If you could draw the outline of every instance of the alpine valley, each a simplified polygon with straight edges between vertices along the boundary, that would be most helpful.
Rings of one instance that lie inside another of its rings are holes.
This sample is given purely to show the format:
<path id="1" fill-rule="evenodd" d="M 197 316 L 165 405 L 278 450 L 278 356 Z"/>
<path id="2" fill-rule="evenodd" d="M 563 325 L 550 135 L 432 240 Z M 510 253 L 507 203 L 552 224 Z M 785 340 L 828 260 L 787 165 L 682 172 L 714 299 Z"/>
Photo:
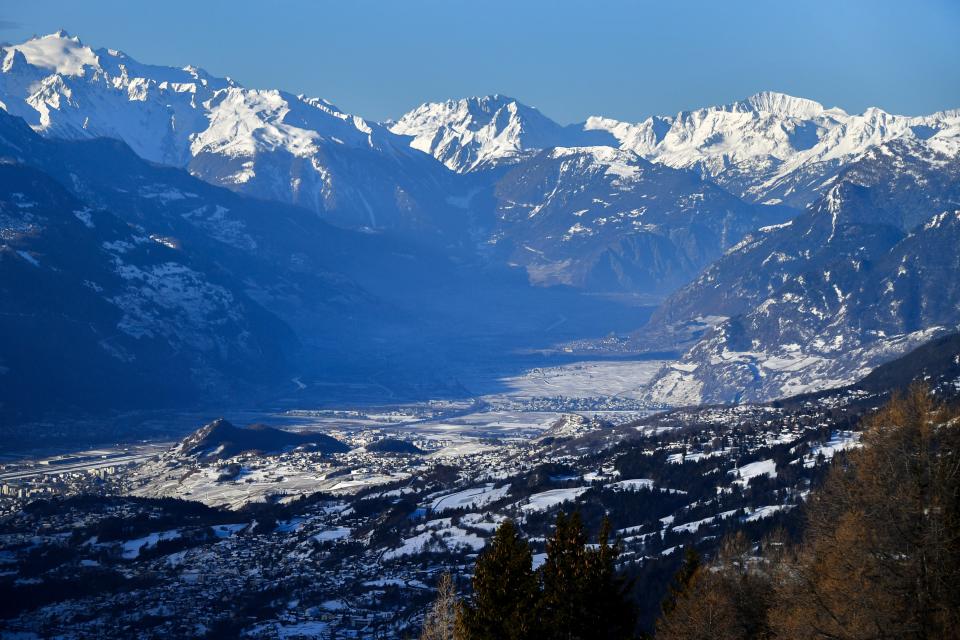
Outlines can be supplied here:
<path id="1" fill-rule="evenodd" d="M 918 378 L 946 399 L 960 393 L 960 110 L 905 117 L 871 107 L 859 115 L 769 90 L 729 104 L 624 122 L 600 116 L 565 125 L 510 97 L 494 95 L 427 103 L 384 123 L 346 113 L 329 101 L 272 88 L 248 88 L 199 68 L 145 64 L 116 49 L 97 49 L 62 31 L 0 48 L 0 433 L 0 638 L 63 637 L 412 637 L 442 570 L 465 576 L 501 521 L 516 521 L 542 564 L 555 513 L 576 506 L 593 536 L 605 513 L 624 542 L 620 562 L 641 580 L 639 624 L 649 631 L 684 545 L 714 552 L 723 534 L 742 529 L 756 540 L 777 528 L 799 529 L 801 508 L 836 456 L 859 447 L 863 419 Z"/>

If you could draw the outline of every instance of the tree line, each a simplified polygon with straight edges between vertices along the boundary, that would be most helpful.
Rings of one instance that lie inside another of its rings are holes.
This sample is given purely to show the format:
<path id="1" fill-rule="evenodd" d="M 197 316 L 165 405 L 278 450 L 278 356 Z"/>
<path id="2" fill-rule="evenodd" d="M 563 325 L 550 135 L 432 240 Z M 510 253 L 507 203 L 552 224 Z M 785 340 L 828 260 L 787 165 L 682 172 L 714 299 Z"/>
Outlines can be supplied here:
<path id="1" fill-rule="evenodd" d="M 862 448 L 836 458 L 822 486 L 807 497 L 804 535 L 796 542 L 777 532 L 756 543 L 740 533 L 727 537 L 708 562 L 690 548 L 663 600 L 662 611 L 652 636 L 659 640 L 813 640 L 960 639 L 960 410 L 936 400 L 926 388 L 914 385 L 905 395 L 897 396 L 865 423 Z M 512 522 L 505 521 L 476 563 L 470 598 L 460 599 L 449 574 L 441 579 L 438 596 L 424 620 L 422 640 L 568 640 L 640 638 L 630 580 L 616 571 L 620 542 L 611 540 L 610 521 L 605 519 L 596 544 L 589 545 L 579 516 L 559 514 L 542 566 L 534 570 L 530 548 Z"/>

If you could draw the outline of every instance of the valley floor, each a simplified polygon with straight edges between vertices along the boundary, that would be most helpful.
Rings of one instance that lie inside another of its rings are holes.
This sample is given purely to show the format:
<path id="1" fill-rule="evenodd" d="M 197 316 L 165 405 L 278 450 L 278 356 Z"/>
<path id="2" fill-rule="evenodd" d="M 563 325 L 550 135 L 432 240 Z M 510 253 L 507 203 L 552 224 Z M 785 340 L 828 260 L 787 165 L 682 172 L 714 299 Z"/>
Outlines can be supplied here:
<path id="1" fill-rule="evenodd" d="M 5 464 L 8 485 L 47 490 L 28 496 L 4 496 L 7 514 L 0 522 L 0 587 L 4 595 L 0 638 L 65 637 L 171 637 L 192 636 L 400 638 L 415 634 L 440 572 L 449 570 L 460 577 L 463 590 L 477 554 L 505 517 L 517 522 L 542 562 L 544 541 L 557 511 L 579 509 L 592 536 L 606 512 L 624 543 L 621 568 L 640 578 L 637 595 L 647 625 L 685 544 L 710 550 L 728 530 L 744 529 L 757 536 L 775 526 L 795 527 L 798 508 L 831 457 L 858 444 L 855 419 L 874 397 L 853 390 L 781 406 L 752 405 L 667 411 L 642 405 L 630 394 L 660 363 L 619 361 L 578 363 L 531 371 L 497 382 L 497 391 L 470 399 L 373 408 L 305 409 L 243 417 L 305 433 L 332 434 L 352 448 L 344 454 L 297 450 L 264 454 L 250 451 L 227 458 L 189 453 L 183 446 L 144 445 Z M 376 447 L 382 442 L 402 443 L 398 453 Z M 62 465 L 67 473 L 44 472 Z"/>
<path id="2" fill-rule="evenodd" d="M 577 416 L 616 424 L 636 420 L 663 408 L 649 406 L 640 400 L 642 388 L 668 360 L 592 360 L 540 367 L 505 376 L 478 373 L 466 383 L 479 394 L 470 398 L 372 406 L 340 406 L 330 409 L 297 408 L 274 412 L 226 412 L 226 416 L 237 425 L 264 423 L 303 433 L 322 432 L 360 446 L 372 440 L 387 436 L 402 438 L 429 452 L 432 458 L 442 460 L 488 449 L 491 441 L 520 441 L 541 436 L 566 417 Z M 74 492 L 87 478 L 102 478 L 126 467 L 143 464 L 173 444 L 167 438 L 144 443 L 126 442 L 90 450 L 45 452 L 41 449 L 31 454 L 9 455 L 0 464 L 0 506 L 0 513 L 31 499 Z M 231 492 L 212 480 L 209 487 L 201 478 L 145 491 L 148 495 L 181 497 L 235 507 L 279 493 L 297 494 L 348 488 L 352 491 L 395 480 L 390 474 L 371 473 L 348 481 L 319 479 L 312 468 L 276 467 L 271 460 L 268 471 L 247 475 L 243 489 Z M 172 425 L 183 424 L 192 417 L 184 415 L 170 421 Z M 168 437 L 185 435 L 173 426 Z M 193 429 L 205 418 L 193 415 Z"/>

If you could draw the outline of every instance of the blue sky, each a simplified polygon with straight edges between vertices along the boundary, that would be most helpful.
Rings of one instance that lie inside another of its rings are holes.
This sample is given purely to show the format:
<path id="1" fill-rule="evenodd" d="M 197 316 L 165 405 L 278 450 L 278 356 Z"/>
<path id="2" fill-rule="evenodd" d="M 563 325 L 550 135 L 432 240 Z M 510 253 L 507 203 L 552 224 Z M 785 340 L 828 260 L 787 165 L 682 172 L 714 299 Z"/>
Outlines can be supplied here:
<path id="1" fill-rule="evenodd" d="M 164 1 L 33 0 L 4 4 L 0 11 L 0 40 L 14 42 L 63 27 L 92 46 L 119 48 L 143 62 L 181 65 L 196 64 L 218 75 L 229 75 L 247 86 L 276 88 L 325 97 L 348 111 L 378 120 L 397 116 L 424 101 L 493 93 L 509 94 L 563 123 L 579 121 L 592 113 L 629 120 L 738 99 L 764 89 L 778 90 L 858 112 L 871 104 L 896 113 L 919 114 L 960 106 L 960 3 L 955 0 L 709 1 L 680 2 L 525 0 L 356 0 Z"/>

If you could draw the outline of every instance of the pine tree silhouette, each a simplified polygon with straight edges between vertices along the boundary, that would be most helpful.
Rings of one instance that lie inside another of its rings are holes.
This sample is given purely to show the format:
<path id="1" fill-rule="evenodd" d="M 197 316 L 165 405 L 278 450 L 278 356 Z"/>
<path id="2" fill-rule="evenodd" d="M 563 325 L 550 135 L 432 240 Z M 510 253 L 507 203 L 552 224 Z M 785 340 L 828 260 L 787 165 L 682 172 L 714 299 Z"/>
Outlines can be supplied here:
<path id="1" fill-rule="evenodd" d="M 532 568 L 532 557 L 529 546 L 520 536 L 514 524 L 508 519 L 498 528 L 490 545 L 478 558 L 473 579 L 473 599 L 462 606 L 458 620 L 458 637 L 462 636 L 466 640 L 530 640 L 538 637 L 535 616 L 539 594 L 537 578 Z"/>
<path id="2" fill-rule="evenodd" d="M 630 585 L 617 575 L 615 564 L 620 551 L 619 543 L 610 544 L 611 525 L 608 519 L 604 519 L 597 548 L 589 549 L 579 513 L 568 517 L 561 513 L 558 517 L 554 536 L 547 544 L 547 558 L 542 568 L 543 593 L 539 615 L 546 637 L 561 640 L 620 640 L 633 637 L 636 618 L 635 607 L 629 596 Z"/>
<path id="3" fill-rule="evenodd" d="M 589 547 L 579 512 L 569 516 L 559 513 L 554 534 L 547 542 L 547 557 L 539 572 L 532 571 L 532 557 L 529 547 L 520 537 L 514 524 L 508 520 L 498 528 L 491 545 L 478 559 L 473 580 L 474 597 L 460 609 L 456 638 L 462 640 L 624 640 L 635 637 L 636 607 L 630 596 L 632 585 L 618 574 L 615 564 L 620 552 L 620 543 L 610 543 L 612 527 L 608 519 L 604 519 L 597 546 Z"/>
<path id="4" fill-rule="evenodd" d="M 632 581 L 625 580 L 616 570 L 616 561 L 620 554 L 621 546 L 619 541 L 610 542 L 612 527 L 609 519 L 605 517 L 603 521 L 596 550 L 588 550 L 588 573 L 589 579 L 588 590 L 595 595 L 587 602 L 590 606 L 588 614 L 593 620 L 592 628 L 595 633 L 590 637 L 620 640 L 633 637 L 636 624 L 636 607 L 630 595 L 633 585 Z"/>

